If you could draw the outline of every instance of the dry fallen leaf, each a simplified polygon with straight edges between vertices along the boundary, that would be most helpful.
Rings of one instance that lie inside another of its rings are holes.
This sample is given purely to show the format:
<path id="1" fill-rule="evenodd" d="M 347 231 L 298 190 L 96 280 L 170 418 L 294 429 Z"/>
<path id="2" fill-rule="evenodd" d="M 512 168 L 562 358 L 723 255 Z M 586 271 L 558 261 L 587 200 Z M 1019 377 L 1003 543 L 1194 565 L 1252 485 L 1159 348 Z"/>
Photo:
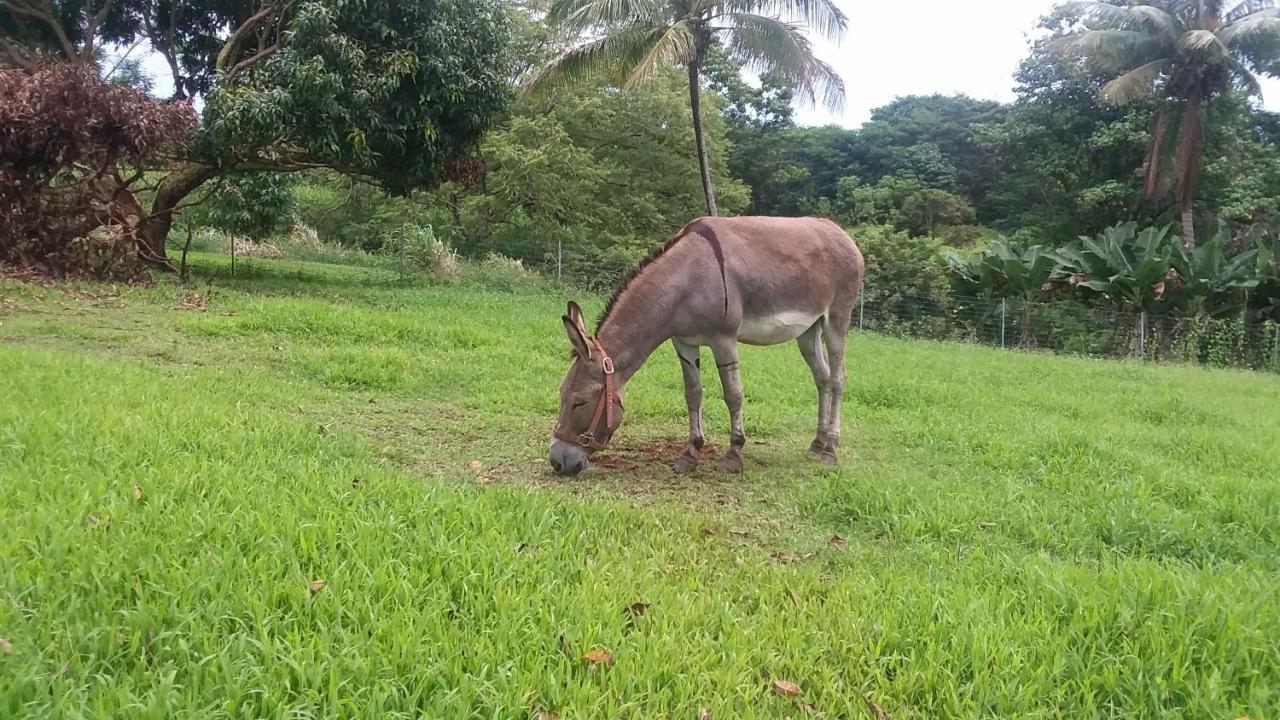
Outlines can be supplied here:
<path id="1" fill-rule="evenodd" d="M 9 642 L 6 638 L 0 637 L 0 651 L 2 651 L 7 655 L 13 655 L 13 647 L 10 641 Z"/>
<path id="2" fill-rule="evenodd" d="M 982 529 L 991 529 L 997 527 L 997 523 L 993 522 L 981 522 L 978 526 Z"/>
<path id="3" fill-rule="evenodd" d="M 702 708 L 699 713 L 698 720 L 712 720 L 712 715 L 710 710 L 706 708 Z"/>
<path id="4" fill-rule="evenodd" d="M 474 460 L 467 464 L 467 468 L 472 471 L 476 471 L 480 469 L 483 465 L 481 461 L 477 460 Z"/>
<path id="5" fill-rule="evenodd" d="M 535 710 L 534 716 L 535 720 L 560 720 L 560 716 L 552 711 L 540 707 Z"/>
<path id="6" fill-rule="evenodd" d="M 713 536 L 716 532 L 714 528 L 708 527 L 702 527 L 700 530 L 700 534 L 705 537 Z"/>
<path id="7" fill-rule="evenodd" d="M 839 546 L 843 546 L 847 541 L 845 537 L 838 534 L 834 534 L 829 538 L 829 542 L 833 545 Z"/>
<path id="8" fill-rule="evenodd" d="M 321 590 L 327 586 L 327 581 L 323 579 L 315 579 L 309 583 L 308 587 L 311 592 L 315 593 Z"/>
<path id="9" fill-rule="evenodd" d="M 772 554 L 772 557 L 783 563 L 789 563 L 794 561 L 794 557 L 785 551 L 779 550 Z"/>
<path id="10" fill-rule="evenodd" d="M 614 659 L 608 651 L 602 648 L 596 648 L 584 654 L 583 659 L 593 666 L 598 666 L 602 664 L 610 667 L 614 665 Z"/>
<path id="11" fill-rule="evenodd" d="M 879 705 L 875 703 L 870 694 L 864 695 L 864 700 L 873 717 L 877 720 L 888 720 L 888 716 L 885 712 Z"/>
<path id="12" fill-rule="evenodd" d="M 729 528 L 728 533 L 735 536 L 745 538 L 750 537 L 750 533 L 744 530 L 736 528 Z"/>
<path id="13" fill-rule="evenodd" d="M 779 694 L 790 697 L 801 695 L 803 692 L 800 687 L 793 683 L 782 680 L 774 680 L 772 684 L 773 689 Z"/>
<path id="14" fill-rule="evenodd" d="M 132 493 L 135 498 L 139 500 L 142 499 L 143 493 L 142 489 L 139 485 L 135 484 L 132 487 Z"/>
<path id="15" fill-rule="evenodd" d="M 802 603 L 799 597 L 795 592 L 788 588 L 785 592 L 787 596 L 796 606 L 800 606 Z"/>
<path id="16" fill-rule="evenodd" d="M 319 424 L 317 428 L 318 433 L 326 436 L 329 432 L 329 426 L 325 424 Z"/>
<path id="17" fill-rule="evenodd" d="M 90 514 L 86 519 L 89 525 L 94 526 L 98 525 L 101 521 L 99 517 L 94 514 Z"/>

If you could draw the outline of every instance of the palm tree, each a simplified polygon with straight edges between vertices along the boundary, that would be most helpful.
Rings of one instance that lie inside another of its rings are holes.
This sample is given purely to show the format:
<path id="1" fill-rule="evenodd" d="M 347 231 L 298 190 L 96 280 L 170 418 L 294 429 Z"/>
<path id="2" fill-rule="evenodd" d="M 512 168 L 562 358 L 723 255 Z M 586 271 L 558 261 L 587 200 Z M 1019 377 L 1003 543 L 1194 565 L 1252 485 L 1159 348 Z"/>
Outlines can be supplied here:
<path id="1" fill-rule="evenodd" d="M 536 74 L 527 88 L 535 92 L 576 81 L 606 80 L 627 88 L 644 83 L 665 67 L 682 64 L 687 69 L 696 148 L 709 215 L 718 214 L 702 122 L 700 99 L 700 75 L 710 48 L 717 42 L 748 69 L 772 73 L 810 102 L 820 98 L 827 107 L 838 108 L 843 102 L 844 84 L 833 68 L 817 59 L 801 24 L 779 18 L 795 18 L 831 40 L 839 40 L 846 26 L 846 18 L 832 0 L 553 0 L 547 19 L 578 37 L 587 36 L 590 40 L 559 55 Z"/>
<path id="2" fill-rule="evenodd" d="M 1181 216 L 1184 246 L 1189 249 L 1195 246 L 1193 205 L 1203 152 L 1203 122 L 1205 103 L 1234 86 L 1253 97 L 1262 94 L 1255 74 L 1276 59 L 1276 40 L 1280 38 L 1280 11 L 1272 0 L 1135 0 L 1126 6 L 1092 0 L 1065 2 L 1063 7 L 1078 14 L 1088 29 L 1065 39 L 1064 46 L 1086 57 L 1099 71 L 1120 73 L 1102 89 L 1103 100 L 1117 105 L 1143 98 L 1161 95 L 1174 101 L 1173 119 L 1178 125 L 1174 162 L 1175 192 Z M 1149 198 L 1157 194 L 1161 157 L 1172 117 L 1162 110 L 1154 123 L 1151 146 L 1144 169 L 1144 194 Z"/>

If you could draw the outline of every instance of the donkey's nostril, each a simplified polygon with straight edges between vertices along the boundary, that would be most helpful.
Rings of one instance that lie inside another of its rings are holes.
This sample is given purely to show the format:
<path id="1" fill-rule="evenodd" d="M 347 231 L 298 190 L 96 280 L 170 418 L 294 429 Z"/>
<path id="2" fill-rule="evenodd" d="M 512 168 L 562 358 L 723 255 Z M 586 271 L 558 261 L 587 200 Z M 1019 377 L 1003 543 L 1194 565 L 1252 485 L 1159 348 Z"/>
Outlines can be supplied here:
<path id="1" fill-rule="evenodd" d="M 562 473 L 562 466 L 560 462 L 555 458 L 551 458 L 550 463 L 552 467 L 554 472 L 558 473 Z"/>

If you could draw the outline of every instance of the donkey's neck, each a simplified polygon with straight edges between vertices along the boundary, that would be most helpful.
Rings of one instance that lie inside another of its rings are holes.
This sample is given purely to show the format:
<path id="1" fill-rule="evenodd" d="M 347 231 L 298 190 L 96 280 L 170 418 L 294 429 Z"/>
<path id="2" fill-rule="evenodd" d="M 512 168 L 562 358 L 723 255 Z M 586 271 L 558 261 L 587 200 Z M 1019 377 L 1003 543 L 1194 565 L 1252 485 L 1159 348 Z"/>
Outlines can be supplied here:
<path id="1" fill-rule="evenodd" d="M 658 347 L 672 337 L 669 331 L 670 306 L 675 302 L 674 293 L 645 283 L 635 283 L 626 289 L 598 331 L 597 336 L 612 358 L 615 369 L 615 380 L 620 386 L 628 381 Z"/>

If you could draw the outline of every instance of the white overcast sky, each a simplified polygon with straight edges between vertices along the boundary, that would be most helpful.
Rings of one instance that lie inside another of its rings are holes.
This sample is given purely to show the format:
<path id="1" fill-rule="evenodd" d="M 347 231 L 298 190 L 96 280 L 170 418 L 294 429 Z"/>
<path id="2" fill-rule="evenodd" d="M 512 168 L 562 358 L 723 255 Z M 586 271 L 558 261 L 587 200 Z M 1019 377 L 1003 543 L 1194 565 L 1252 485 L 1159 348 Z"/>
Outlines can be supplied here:
<path id="1" fill-rule="evenodd" d="M 838 47 L 815 37 L 816 52 L 842 75 L 846 88 L 846 103 L 840 113 L 804 106 L 798 107 L 797 122 L 806 125 L 835 124 L 855 128 L 868 120 L 871 110 L 905 94 L 965 94 L 976 98 L 1009 101 L 1013 99 L 1013 73 L 1027 53 L 1039 19 L 1059 0 L 902 0 L 887 3 L 864 0 L 834 0 L 849 18 L 848 31 Z M 172 89 L 167 66 L 158 55 L 149 55 L 144 64 L 156 80 L 156 92 L 165 96 Z M 1263 78 L 1264 107 L 1280 112 L 1280 80 Z"/>
<path id="2" fill-rule="evenodd" d="M 1059 0 L 916 0 L 881 3 L 864 0 L 834 0 L 849 18 L 848 32 L 838 47 L 815 38 L 817 53 L 843 76 L 847 98 L 841 114 L 810 107 L 799 107 L 797 122 L 808 125 L 832 123 L 855 128 L 867 120 L 871 111 L 901 95 L 963 93 L 976 98 L 1012 101 L 1013 75 L 1019 62 L 1027 55 L 1030 40 L 1040 18 Z M 1280 80 L 1263 79 L 1264 105 L 1271 110 L 1280 110 Z"/>

